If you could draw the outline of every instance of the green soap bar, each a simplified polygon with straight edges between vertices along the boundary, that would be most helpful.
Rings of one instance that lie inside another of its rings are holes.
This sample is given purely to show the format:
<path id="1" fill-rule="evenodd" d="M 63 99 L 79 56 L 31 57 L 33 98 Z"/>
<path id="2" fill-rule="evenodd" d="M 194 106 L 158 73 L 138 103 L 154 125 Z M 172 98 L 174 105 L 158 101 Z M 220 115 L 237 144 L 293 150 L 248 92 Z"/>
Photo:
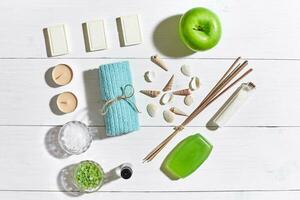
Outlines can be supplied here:
<path id="1" fill-rule="evenodd" d="M 213 147 L 204 137 L 199 134 L 195 134 L 188 137 L 183 140 L 178 144 L 176 146 L 168 155 L 165 159 L 161 166 L 161 170 L 171 179 L 175 180 L 186 177 L 195 171 L 207 158 L 212 150 Z"/>

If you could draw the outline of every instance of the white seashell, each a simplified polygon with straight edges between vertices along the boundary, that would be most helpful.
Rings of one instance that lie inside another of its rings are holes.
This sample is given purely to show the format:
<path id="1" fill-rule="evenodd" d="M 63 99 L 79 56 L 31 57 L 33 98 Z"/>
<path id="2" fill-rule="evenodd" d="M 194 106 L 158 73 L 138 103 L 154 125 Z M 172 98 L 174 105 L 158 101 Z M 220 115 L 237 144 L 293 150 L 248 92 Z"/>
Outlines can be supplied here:
<path id="1" fill-rule="evenodd" d="M 195 90 L 199 89 L 200 85 L 200 79 L 197 77 L 192 77 L 190 83 L 189 84 L 189 88 L 194 91 Z"/>
<path id="2" fill-rule="evenodd" d="M 153 98 L 157 97 L 160 93 L 160 91 L 154 90 L 141 90 L 140 92 L 143 94 Z"/>
<path id="3" fill-rule="evenodd" d="M 169 110 L 165 110 L 163 113 L 164 120 L 169 123 L 172 123 L 174 121 L 174 117 L 175 117 L 174 113 L 173 113 Z"/>
<path id="4" fill-rule="evenodd" d="M 163 70 L 168 71 L 168 69 L 166 65 L 160 57 L 159 55 L 153 55 L 155 56 L 151 56 L 151 61 L 163 69 Z"/>
<path id="5" fill-rule="evenodd" d="M 190 66 L 185 64 L 181 66 L 181 70 L 182 74 L 184 74 L 186 76 L 190 77 L 192 73 L 191 70 Z"/>
<path id="6" fill-rule="evenodd" d="M 190 89 L 181 89 L 183 90 L 178 90 L 173 92 L 174 95 L 185 96 L 187 96 L 191 94 L 191 93 Z"/>
<path id="7" fill-rule="evenodd" d="M 149 104 L 148 104 L 146 108 L 148 113 L 150 117 L 155 117 L 157 112 L 158 108 L 156 104 L 151 103 Z"/>
<path id="8" fill-rule="evenodd" d="M 174 82 L 174 76 L 173 74 L 163 89 L 164 92 L 171 90 L 173 86 Z"/>
<path id="9" fill-rule="evenodd" d="M 145 80 L 148 82 L 153 82 L 156 78 L 156 73 L 153 71 L 147 71 L 144 76 Z"/>
<path id="10" fill-rule="evenodd" d="M 188 116 L 188 114 L 187 114 L 179 109 L 180 108 L 172 107 L 171 106 L 170 111 L 177 115 L 186 116 Z"/>
<path id="11" fill-rule="evenodd" d="M 184 100 L 185 105 L 189 106 L 193 104 L 193 97 L 190 95 L 189 95 L 185 97 Z"/>
<path id="12" fill-rule="evenodd" d="M 166 93 L 161 97 L 160 102 L 161 105 L 165 105 L 169 103 L 173 100 L 174 96 L 172 93 Z"/>

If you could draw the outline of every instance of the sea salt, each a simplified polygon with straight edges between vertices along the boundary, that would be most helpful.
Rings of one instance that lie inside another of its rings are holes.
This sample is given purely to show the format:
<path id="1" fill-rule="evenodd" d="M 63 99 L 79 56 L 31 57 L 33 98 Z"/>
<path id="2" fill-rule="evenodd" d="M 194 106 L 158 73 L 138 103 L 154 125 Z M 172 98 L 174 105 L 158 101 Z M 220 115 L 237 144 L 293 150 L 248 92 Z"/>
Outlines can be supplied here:
<path id="1" fill-rule="evenodd" d="M 72 121 L 65 124 L 60 131 L 59 136 L 59 142 L 61 146 L 67 153 L 74 154 L 79 154 L 85 152 L 89 147 L 91 143 L 92 139 L 91 135 L 89 134 L 88 127 L 84 124 L 80 122 L 76 121 Z"/>

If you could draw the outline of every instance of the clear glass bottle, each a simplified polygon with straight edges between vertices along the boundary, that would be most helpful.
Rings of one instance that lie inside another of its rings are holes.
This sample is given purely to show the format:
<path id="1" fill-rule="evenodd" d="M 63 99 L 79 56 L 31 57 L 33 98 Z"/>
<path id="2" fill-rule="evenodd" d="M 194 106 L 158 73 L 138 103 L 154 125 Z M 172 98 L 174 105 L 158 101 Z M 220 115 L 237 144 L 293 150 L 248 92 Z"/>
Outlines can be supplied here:
<path id="1" fill-rule="evenodd" d="M 209 125 L 213 127 L 222 127 L 238 110 L 244 103 L 248 98 L 252 92 L 255 88 L 255 85 L 251 82 L 247 82 L 249 83 L 242 83 L 236 90 L 223 105 L 209 121 Z"/>

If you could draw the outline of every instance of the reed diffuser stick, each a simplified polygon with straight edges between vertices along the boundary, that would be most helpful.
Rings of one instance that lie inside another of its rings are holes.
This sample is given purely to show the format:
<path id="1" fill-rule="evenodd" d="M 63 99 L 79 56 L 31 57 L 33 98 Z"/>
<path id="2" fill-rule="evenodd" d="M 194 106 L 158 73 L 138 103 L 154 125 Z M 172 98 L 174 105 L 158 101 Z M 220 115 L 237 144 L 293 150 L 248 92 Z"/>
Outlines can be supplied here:
<path id="1" fill-rule="evenodd" d="M 199 114 L 209 105 L 215 100 L 228 90 L 243 78 L 249 74 L 253 70 L 251 69 L 248 70 L 236 80 L 228 86 L 226 87 L 230 82 L 232 80 L 245 68 L 248 63 L 249 62 L 245 61 L 241 64 L 236 65 L 241 58 L 239 56 L 225 73 L 204 99 L 202 101 L 199 105 L 184 121 L 180 126 L 176 127 L 175 126 L 175 131 L 171 134 L 164 140 L 146 156 L 143 160 L 145 163 L 145 161 L 150 162 L 175 136 L 185 128 L 185 126 L 189 123 Z"/>

